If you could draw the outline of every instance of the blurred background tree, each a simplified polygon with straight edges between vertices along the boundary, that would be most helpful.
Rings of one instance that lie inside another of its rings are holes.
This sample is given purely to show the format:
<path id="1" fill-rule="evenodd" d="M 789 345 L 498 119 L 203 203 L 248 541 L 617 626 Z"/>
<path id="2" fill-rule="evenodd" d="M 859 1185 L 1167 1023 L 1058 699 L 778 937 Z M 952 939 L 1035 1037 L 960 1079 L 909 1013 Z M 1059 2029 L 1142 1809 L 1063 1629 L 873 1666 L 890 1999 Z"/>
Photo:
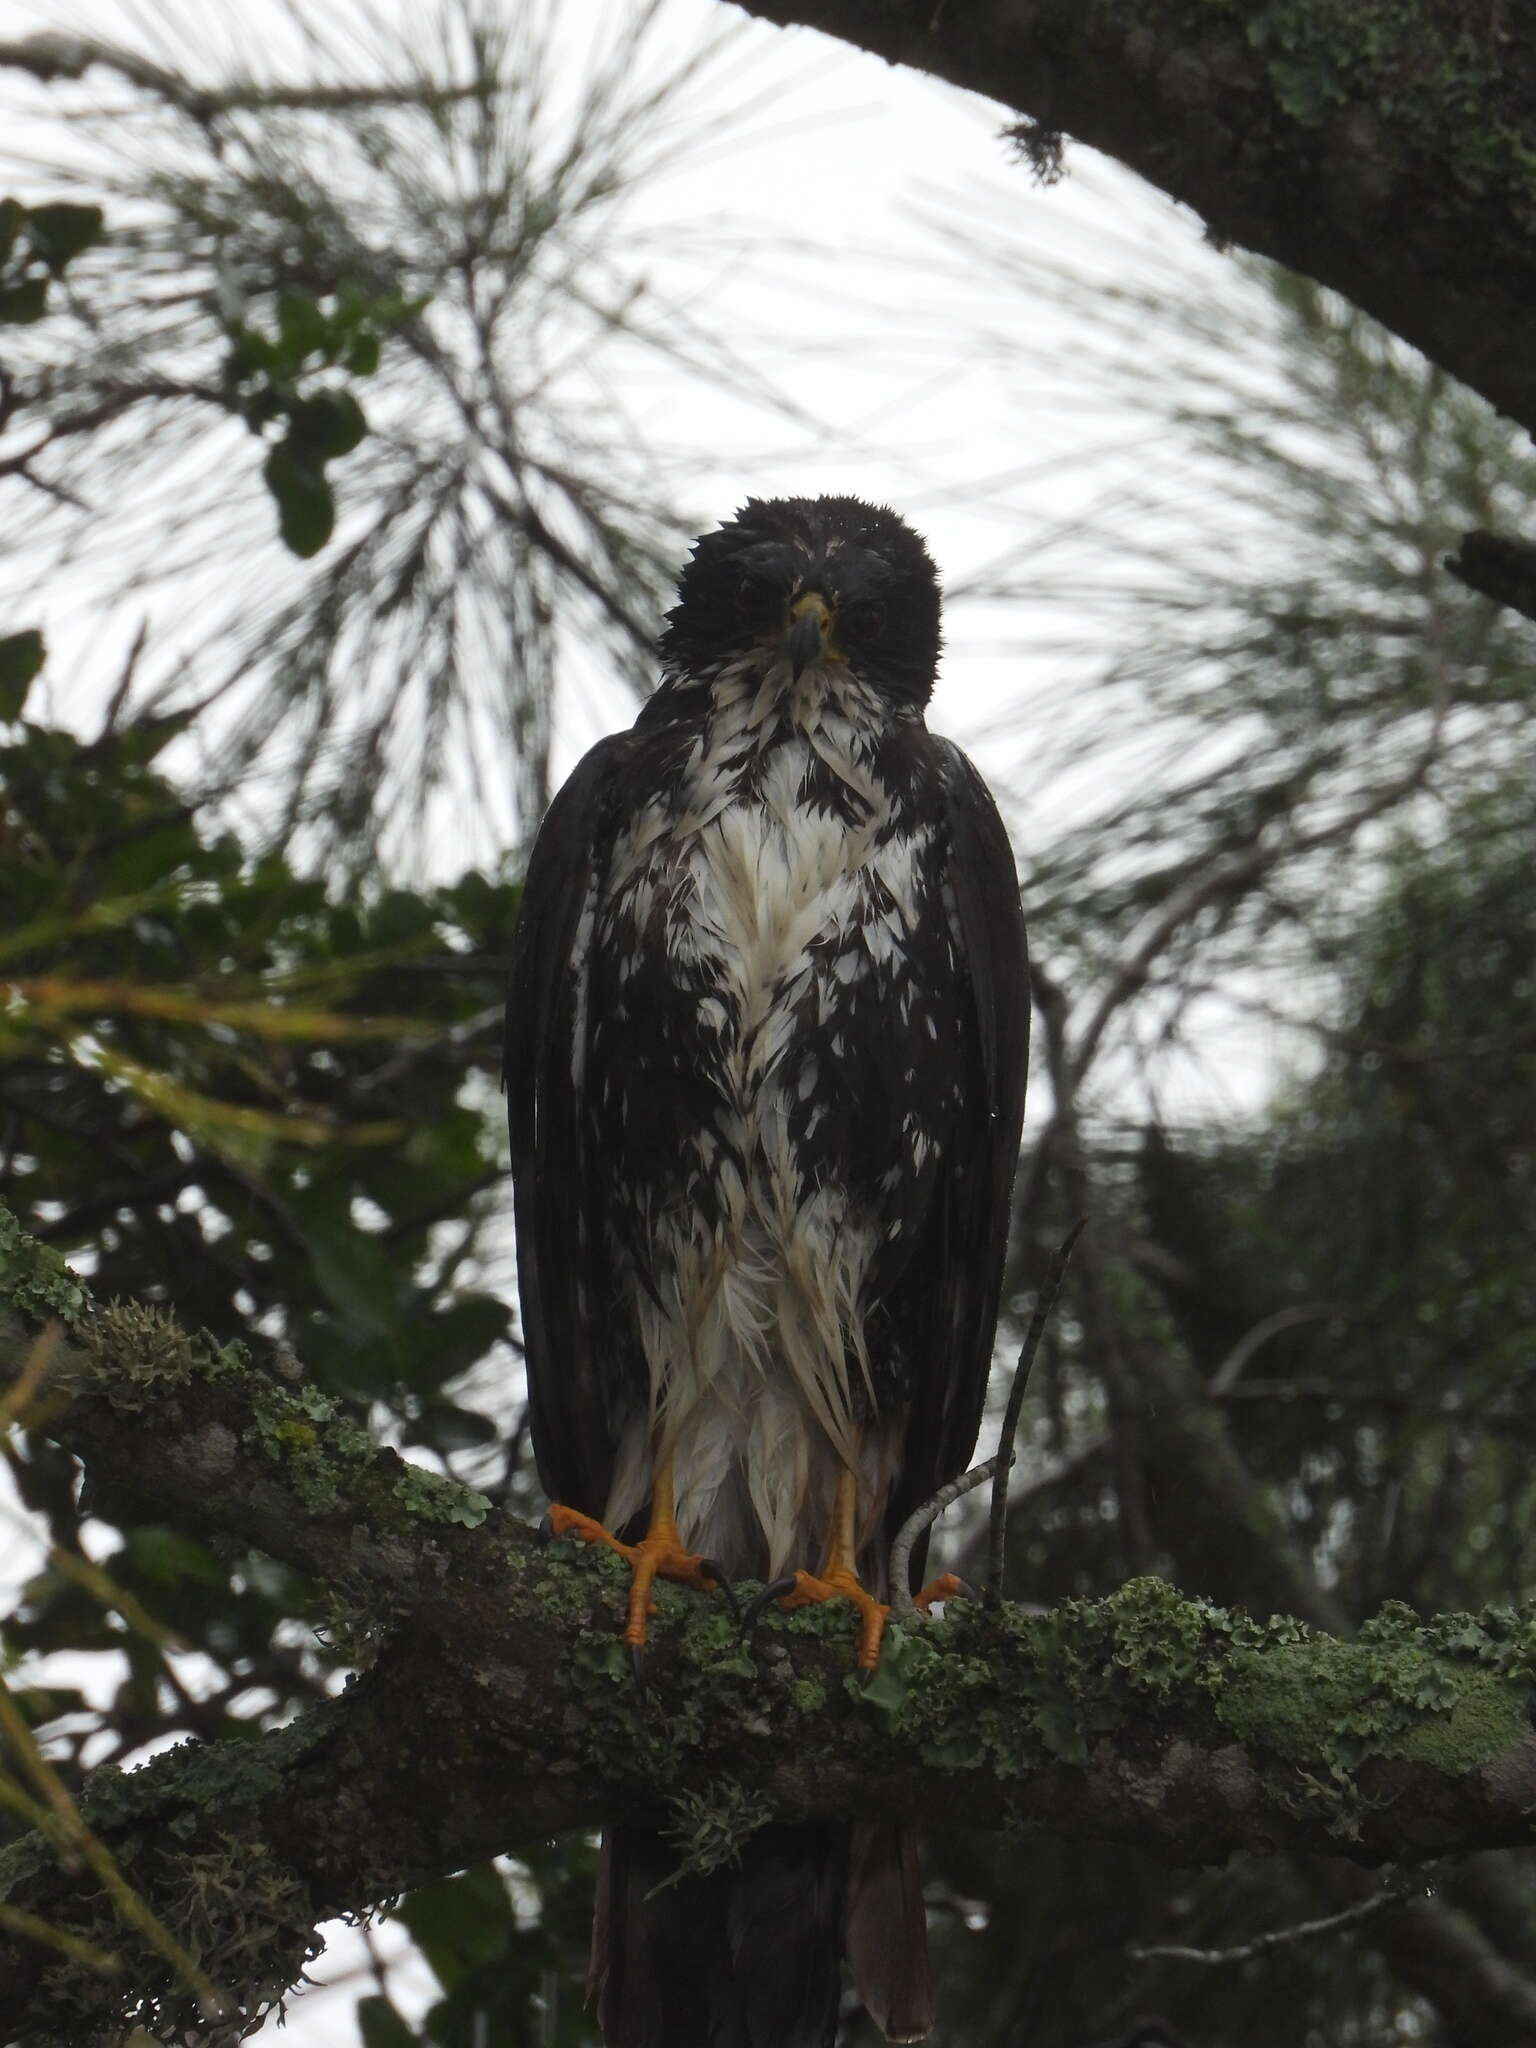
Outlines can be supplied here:
<path id="1" fill-rule="evenodd" d="M 539 9 L 462 4 L 404 32 L 381 16 L 285 14 L 290 45 L 189 68 L 187 23 L 162 14 L 134 45 L 32 40 L 21 57 L 70 118 L 68 155 L 29 176 L 0 283 L 0 532 L 65 613 L 45 669 L 28 594 L 0 624 L 0 1199 L 107 1292 L 170 1302 L 188 1324 L 286 1354 L 379 1435 L 528 1516 L 540 1508 L 523 1426 L 496 1062 L 520 845 L 550 790 L 555 677 L 646 680 L 658 606 L 707 495 L 709 449 L 653 445 L 628 412 L 649 356 L 772 405 L 768 382 L 701 313 L 660 293 L 625 209 L 638 184 L 750 113 L 718 47 L 668 54 L 649 7 L 574 70 Z M 1017 319 L 967 344 L 1016 386 L 1020 443 L 1042 410 L 1136 426 L 1068 442 L 1056 489 L 1027 493 L 1023 468 L 947 483 L 1007 538 L 950 588 L 951 641 L 990 632 L 1051 680 L 1002 704 L 979 752 L 1012 811 L 1037 962 L 1039 1035 L 1004 1351 L 1069 1220 L 1091 1218 L 1031 1394 L 1009 1592 L 1042 1603 L 1155 1570 L 1190 1591 L 1348 1632 L 1388 1599 L 1438 1611 L 1518 1602 L 1532 1567 L 1531 1370 L 1536 924 L 1529 881 L 1532 628 L 1445 581 L 1446 547 L 1536 492 L 1536 460 L 1488 410 L 1326 293 L 1253 263 L 1171 267 L 1127 236 L 1062 262 L 970 199 L 930 205 L 925 263 L 987 270 L 993 292 L 1074 322 L 1070 359 L 1021 344 Z M 1430 1875 L 1435 1896 L 1228 1962 L 1141 1955 L 1171 1944 L 1213 1957 L 1368 1898 L 1375 1878 L 1266 1860 L 1194 1874 L 1091 1843 L 952 1836 L 930 1844 L 942 2043 L 1057 2048 L 1132 2038 L 1254 2044 L 1510 2041 L 1519 1995 L 1536 1996 L 1536 1892 L 1525 1857 L 1490 1854 Z M 41 1432 L 8 1441 L 16 1507 L 47 1545 L 3 1630 L 14 1690 L 68 1780 L 185 1735 L 223 1741 L 284 1720 L 369 1656 L 318 1590 L 260 1557 L 161 1528 L 107 1525 Z M 561 1841 L 424 1888 L 364 1935 L 355 2021 L 328 2008 L 326 2040 L 474 2048 L 591 2042 L 582 1996 L 592 1845 Z M 104 233 L 50 245 L 45 205 L 102 208 Z M 116 682 L 86 705 L 71 678 L 99 672 L 104 619 L 117 637 Z M 174 633 L 122 626 L 134 605 L 175 612 Z M 950 1549 L 975 1555 L 976 1518 L 953 1511 Z"/>

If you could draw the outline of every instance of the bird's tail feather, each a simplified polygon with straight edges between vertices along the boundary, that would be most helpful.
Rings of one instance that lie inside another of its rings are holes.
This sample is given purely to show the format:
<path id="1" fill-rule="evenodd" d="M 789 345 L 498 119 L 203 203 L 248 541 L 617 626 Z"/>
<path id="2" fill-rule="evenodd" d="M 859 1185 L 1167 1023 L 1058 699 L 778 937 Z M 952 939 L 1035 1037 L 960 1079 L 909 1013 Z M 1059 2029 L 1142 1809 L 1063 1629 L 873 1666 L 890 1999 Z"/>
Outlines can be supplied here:
<path id="1" fill-rule="evenodd" d="M 765 1827 L 744 1846 L 739 1867 L 677 1880 L 677 1851 L 659 1836 L 639 1829 L 615 1828 L 604 1837 L 593 1936 L 592 1976 L 606 2048 L 831 2048 L 838 2023 L 850 1830 L 836 1822 Z"/>
<path id="2" fill-rule="evenodd" d="M 847 1953 L 857 1991 L 868 2013 L 892 2043 L 921 2041 L 933 2022 L 933 1991 L 915 1829 L 900 1824 L 858 1825 L 852 1831 L 847 1904 Z"/>
<path id="3" fill-rule="evenodd" d="M 604 1837 L 593 1935 L 592 1978 L 606 2048 L 832 2048 L 837 2030 L 844 1946 L 865 2008 L 893 2041 L 919 2041 L 932 2023 L 932 1991 L 914 1833 L 907 1827 L 817 1823 L 767 1826 L 746 1843 L 738 1867 L 678 1880 L 676 1851 L 660 1836 L 640 1829 L 614 1828 Z"/>

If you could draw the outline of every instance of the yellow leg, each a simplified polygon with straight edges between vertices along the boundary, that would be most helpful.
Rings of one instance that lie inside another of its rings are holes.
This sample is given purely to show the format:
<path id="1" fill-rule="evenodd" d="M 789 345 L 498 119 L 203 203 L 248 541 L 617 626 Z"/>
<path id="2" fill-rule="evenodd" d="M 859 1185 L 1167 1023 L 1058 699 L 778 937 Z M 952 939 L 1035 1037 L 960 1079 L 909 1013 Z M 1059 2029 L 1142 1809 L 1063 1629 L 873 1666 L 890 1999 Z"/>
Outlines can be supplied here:
<path id="1" fill-rule="evenodd" d="M 675 1499 L 671 1455 L 658 1461 L 654 1474 L 651 1513 L 646 1534 L 638 1544 L 624 1544 L 595 1519 L 559 1504 L 550 1507 L 549 1521 L 553 1533 L 603 1543 L 627 1559 L 632 1573 L 624 1640 L 630 1647 L 641 1648 L 646 1640 L 648 1618 L 656 1609 L 649 1593 L 657 1577 L 676 1581 L 702 1591 L 715 1591 L 717 1581 L 704 1569 L 705 1561 L 700 1554 L 687 1553 L 680 1544 L 675 1522 Z"/>
<path id="2" fill-rule="evenodd" d="M 780 1604 L 786 1611 L 836 1598 L 849 1600 L 858 1610 L 860 1618 L 857 1661 L 859 1669 L 873 1670 L 878 1666 L 881 1641 L 889 1611 L 864 1588 L 856 1572 L 857 1479 L 852 1471 L 845 1468 L 838 1477 L 834 1500 L 833 1518 L 825 1560 L 818 1575 L 796 1571 L 793 1588 L 781 1597 Z"/>

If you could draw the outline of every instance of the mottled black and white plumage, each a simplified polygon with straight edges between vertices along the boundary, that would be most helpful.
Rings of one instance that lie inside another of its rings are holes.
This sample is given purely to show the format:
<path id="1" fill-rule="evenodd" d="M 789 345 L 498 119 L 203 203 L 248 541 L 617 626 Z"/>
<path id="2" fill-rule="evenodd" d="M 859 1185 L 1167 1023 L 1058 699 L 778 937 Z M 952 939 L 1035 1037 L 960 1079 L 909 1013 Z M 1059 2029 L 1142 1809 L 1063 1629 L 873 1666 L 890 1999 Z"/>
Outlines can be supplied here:
<path id="1" fill-rule="evenodd" d="M 530 863 L 515 949 L 506 1059 L 535 1451 L 549 1494 L 624 1531 L 643 1524 L 656 1457 L 672 1454 L 680 1539 L 736 1576 L 768 1577 L 821 1558 L 839 1470 L 858 1474 L 860 1576 L 878 1588 L 889 1534 L 970 1458 L 988 1377 L 1023 1099 L 1028 1017 L 1025 948 L 1012 855 L 989 794 L 963 753 L 923 725 L 939 652 L 939 588 L 923 542 L 894 514 L 847 498 L 754 502 L 694 547 L 662 642 L 663 682 L 630 730 L 593 748 L 553 803 Z M 844 1834 L 789 1829 L 758 1859 L 794 1911 L 765 1908 L 755 1977 L 750 1872 L 685 1899 L 688 1912 L 726 1914 L 720 1939 L 740 1968 L 698 1988 L 699 2006 L 633 2019 L 624 2005 L 653 2006 L 665 1937 L 638 1924 L 655 1857 L 621 1841 L 616 1858 L 645 1864 L 644 1885 L 608 1875 L 604 2023 L 623 2048 L 713 2042 L 771 2048 L 828 2040 L 844 1911 L 855 1955 L 880 1887 L 920 1916 L 909 1846 L 885 1829 L 856 1842 L 851 1905 Z M 823 1963 L 795 1959 L 796 1916 L 817 1922 Z M 655 1912 L 681 1911 L 682 1885 L 660 1896 Z M 866 1949 L 904 1937 L 877 1924 Z"/>

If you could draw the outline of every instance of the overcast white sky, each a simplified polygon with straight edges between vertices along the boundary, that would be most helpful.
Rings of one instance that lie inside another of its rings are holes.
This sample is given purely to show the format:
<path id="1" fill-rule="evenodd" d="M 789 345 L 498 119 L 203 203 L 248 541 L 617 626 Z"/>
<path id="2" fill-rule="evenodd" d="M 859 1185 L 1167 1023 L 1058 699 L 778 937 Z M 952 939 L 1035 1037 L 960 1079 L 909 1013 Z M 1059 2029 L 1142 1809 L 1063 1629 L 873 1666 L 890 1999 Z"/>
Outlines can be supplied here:
<path id="1" fill-rule="evenodd" d="M 997 138 L 1004 111 L 805 33 L 773 31 L 709 0 L 669 0 L 664 41 L 680 50 L 734 21 L 737 43 L 719 70 L 716 95 L 757 101 L 737 132 L 715 138 L 638 199 L 635 231 L 694 252 L 671 273 L 658 264 L 657 289 L 688 294 L 697 318 L 724 322 L 742 356 L 766 368 L 818 424 L 796 429 L 653 369 L 626 395 L 658 446 L 716 444 L 723 460 L 696 494 L 706 515 L 724 515 L 746 493 L 846 491 L 895 504 L 925 532 L 948 580 L 963 581 L 1030 526 L 1078 509 L 1105 483 L 1102 450 L 1118 445 L 1128 465 L 1140 460 L 1134 419 L 1086 409 L 1069 372 L 1082 335 L 1054 308 L 1028 305 L 980 265 L 945 252 L 918 214 L 987 212 L 1015 242 L 1108 276 L 1151 261 L 1188 266 L 1194 280 L 1221 269 L 1192 220 L 1111 166 L 1075 150 L 1065 184 L 1037 191 Z M 1029 632 L 1016 607 L 1006 622 L 975 608 L 956 616 L 932 723 L 968 744 L 1005 792 L 1028 779 L 1031 701 L 1058 676 L 1017 649 Z M 90 30 L 133 44 L 156 10 L 98 0 L 0 0 L 0 35 L 50 29 Z M 559 728 L 561 768 L 634 708 L 620 691 L 589 675 L 564 698 Z M 351 2041 L 356 1981 L 292 2001 L 286 2039 L 299 2048 Z M 575 76 L 587 33 L 610 34 L 615 6 L 567 6 L 561 35 Z M 358 1937 L 342 1929 L 315 1977 L 351 1979 L 365 1960 Z M 407 2011 L 432 1995 L 421 1965 L 390 1988 Z M 243 36 L 258 45 L 276 5 L 242 8 Z M 1020 339 L 1017 357 L 975 345 L 971 336 L 985 328 Z M 57 632 L 66 632 L 63 594 L 44 592 Z M 0 1576 L 23 1577 L 30 1561 L 18 1545 Z M 1014 812 L 1026 859 L 1031 819 Z M 989 645 L 1005 628 L 1014 645 L 1005 655 Z M 386 1924 L 376 1938 L 386 1952 L 398 1948 Z"/>

